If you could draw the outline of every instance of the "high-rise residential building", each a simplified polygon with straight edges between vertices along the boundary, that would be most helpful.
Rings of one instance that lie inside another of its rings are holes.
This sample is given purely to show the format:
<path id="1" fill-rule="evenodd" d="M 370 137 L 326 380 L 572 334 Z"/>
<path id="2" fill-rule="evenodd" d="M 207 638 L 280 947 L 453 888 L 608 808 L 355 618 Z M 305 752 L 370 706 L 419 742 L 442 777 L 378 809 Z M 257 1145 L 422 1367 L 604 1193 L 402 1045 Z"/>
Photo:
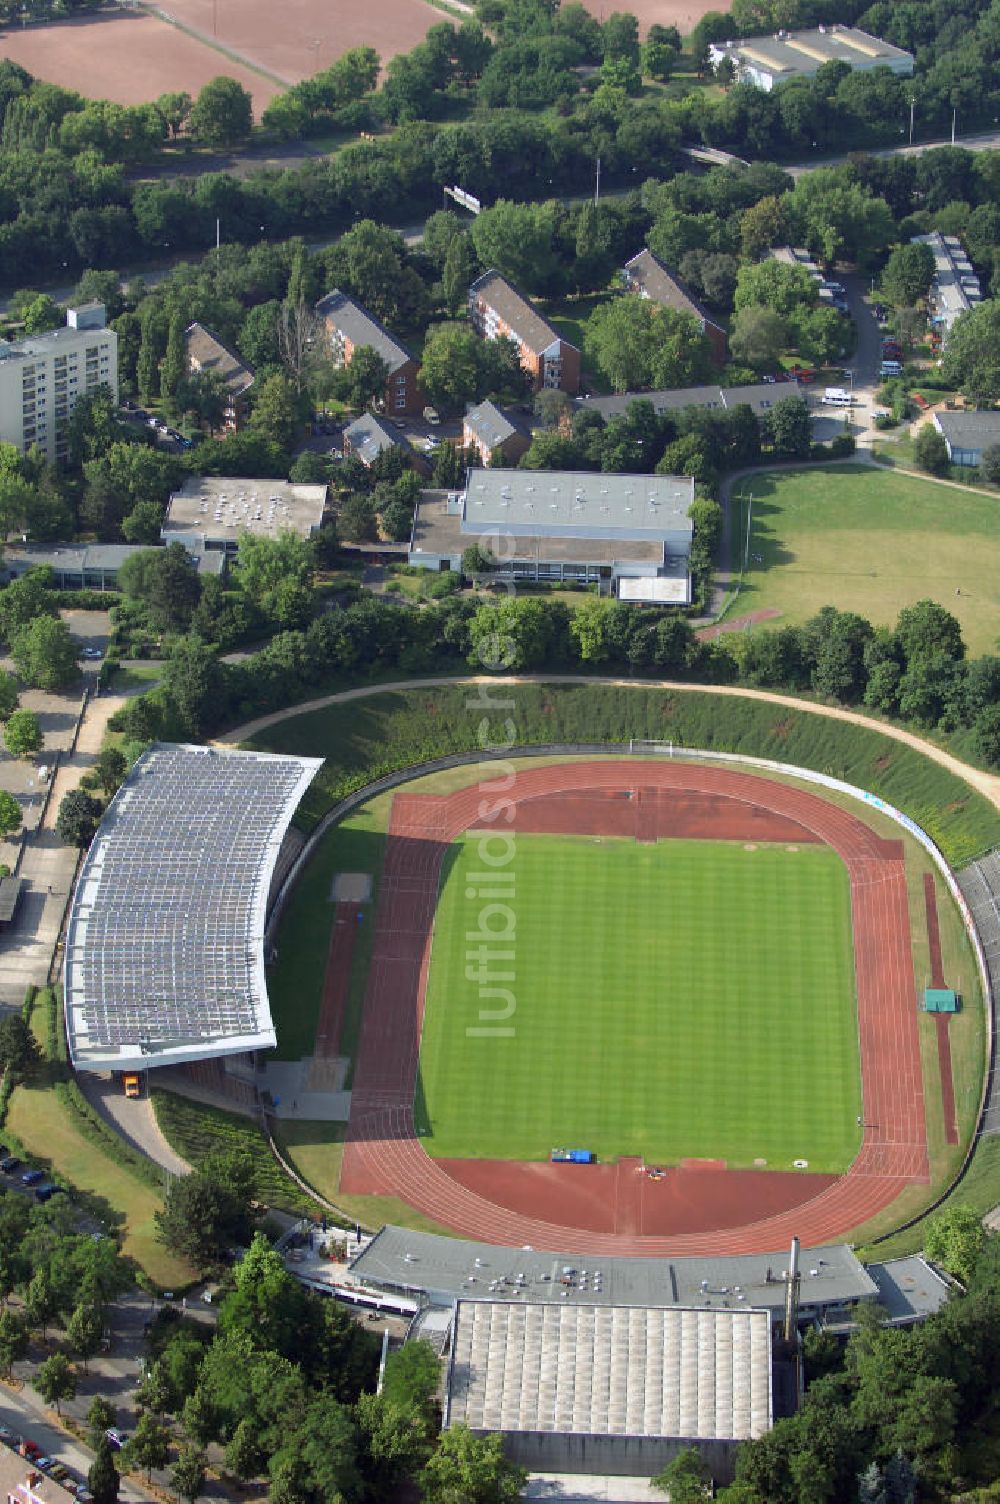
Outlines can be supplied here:
<path id="1" fill-rule="evenodd" d="M 66 327 L 0 345 L 0 440 L 14 445 L 23 454 L 36 444 L 49 461 L 63 462 L 68 457 L 68 422 L 79 397 L 106 385 L 118 401 L 117 334 L 107 327 L 103 304 L 90 304 L 68 309 Z"/>

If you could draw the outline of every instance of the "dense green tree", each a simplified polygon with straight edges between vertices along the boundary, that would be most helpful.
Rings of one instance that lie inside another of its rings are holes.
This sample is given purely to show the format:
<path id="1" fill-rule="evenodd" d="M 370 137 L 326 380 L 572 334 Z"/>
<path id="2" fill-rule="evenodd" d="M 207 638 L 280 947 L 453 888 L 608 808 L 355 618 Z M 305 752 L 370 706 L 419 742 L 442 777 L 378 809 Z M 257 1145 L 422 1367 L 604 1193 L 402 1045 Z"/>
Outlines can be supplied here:
<path id="1" fill-rule="evenodd" d="M 95 1395 L 86 1411 L 87 1440 L 93 1450 L 99 1451 L 107 1430 L 114 1426 L 116 1418 L 116 1409 L 107 1398 L 101 1395 Z"/>
<path id="2" fill-rule="evenodd" d="M 176 640 L 164 667 L 163 688 L 184 734 L 193 738 L 200 738 L 216 723 L 222 712 L 222 676 L 215 648 L 192 633 Z"/>
<path id="3" fill-rule="evenodd" d="M 63 690 L 78 678 L 78 652 L 66 624 L 60 619 L 45 615 L 39 617 L 16 632 L 12 641 L 12 654 L 19 673 L 33 687 L 51 691 Z"/>
<path id="4" fill-rule="evenodd" d="M 67 1324 L 66 1332 L 69 1345 L 73 1351 L 82 1361 L 86 1374 L 89 1360 L 99 1350 L 104 1328 L 104 1318 L 101 1310 L 89 1303 L 81 1302 L 74 1309 Z"/>
<path id="5" fill-rule="evenodd" d="M 1000 300 L 989 300 L 960 315 L 954 322 L 942 357 L 942 374 L 949 383 L 955 385 L 974 403 L 985 405 L 1000 399 Z"/>
<path id="6" fill-rule="evenodd" d="M 151 500 L 138 502 L 122 520 L 121 531 L 126 541 L 134 545 L 155 545 L 159 539 L 164 516 L 164 508 L 160 503 Z"/>
<path id="7" fill-rule="evenodd" d="M 5 838 L 19 829 L 23 819 L 20 805 L 14 795 L 5 790 L 0 790 L 0 834 Z"/>
<path id="8" fill-rule="evenodd" d="M 586 322 L 584 338 L 585 350 L 616 391 L 625 391 L 643 387 L 679 387 L 692 385 L 709 378 L 712 370 L 711 352 L 707 340 L 693 317 L 636 297 L 622 297 L 597 307 Z"/>
<path id="9" fill-rule="evenodd" d="M 777 455 L 787 458 L 800 458 L 808 455 L 811 441 L 811 431 L 808 405 L 800 396 L 779 399 L 767 414 L 765 426 L 768 439 Z"/>
<path id="10" fill-rule="evenodd" d="M 57 608 L 52 590 L 53 576 L 51 569 L 36 568 L 28 571 L 0 591 L 0 634 L 8 644 L 12 644 L 18 631 L 42 615 L 57 616 Z M 5 710 L 9 699 L 9 686 L 5 680 L 3 705 Z"/>
<path id="11" fill-rule="evenodd" d="M 14 1363 L 28 1354 L 29 1336 L 21 1317 L 9 1309 L 4 1309 L 0 1314 L 0 1372 L 5 1376 L 9 1376 Z"/>
<path id="12" fill-rule="evenodd" d="M 446 309 L 452 313 L 458 312 L 466 304 L 469 287 L 475 276 L 475 255 L 471 239 L 466 231 L 452 238 L 445 253 L 441 276 L 441 284 Z"/>
<path id="13" fill-rule="evenodd" d="M 165 1467 L 168 1458 L 170 1435 L 165 1423 L 153 1412 L 147 1411 L 140 1416 L 134 1431 L 123 1449 L 123 1457 L 129 1469 L 141 1469 L 146 1472 L 147 1482 L 151 1481 L 153 1471 Z"/>
<path id="14" fill-rule="evenodd" d="M 437 324 L 428 333 L 424 346 L 420 376 L 421 386 L 434 406 L 449 412 L 459 412 L 476 398 L 480 383 L 482 342 L 467 325 L 455 323 Z"/>
<path id="15" fill-rule="evenodd" d="M 748 306 L 737 313 L 732 322 L 729 340 L 730 350 L 734 358 L 756 369 L 773 367 L 789 341 L 789 330 L 787 322 L 781 315 L 766 307 Z"/>
<path id="16" fill-rule="evenodd" d="M 16 678 L 6 671 L 0 670 L 0 722 L 6 722 L 17 708 L 19 697 Z"/>
<path id="17" fill-rule="evenodd" d="M 925 1255 L 966 1283 L 972 1278 L 986 1243 L 986 1234 L 980 1215 L 970 1206 L 958 1204 L 943 1208 L 929 1218 L 924 1239 Z M 905 1441 L 900 1440 L 899 1444 L 908 1451 Z"/>
<path id="18" fill-rule="evenodd" d="M 947 474 L 950 463 L 945 439 L 932 423 L 926 423 L 919 429 L 914 444 L 914 457 L 918 466 L 927 473 L 938 476 Z"/>
<path id="19" fill-rule="evenodd" d="M 265 379 L 257 391 L 250 420 L 250 427 L 266 439 L 284 449 L 290 448 L 301 425 L 298 403 L 292 382 L 283 373 L 275 373 Z"/>
<path id="20" fill-rule="evenodd" d="M 470 622 L 470 662 L 475 666 L 491 671 L 502 668 L 519 671 L 551 664 L 561 658 L 569 614 L 534 598 L 509 598 L 499 603 L 479 606 Z"/>
<path id="21" fill-rule="evenodd" d="M 200 1268 L 217 1263 L 229 1246 L 249 1243 L 253 1228 L 252 1199 L 252 1166 L 238 1156 L 217 1156 L 206 1161 L 200 1170 L 173 1180 L 167 1190 L 163 1210 L 156 1215 L 159 1236 L 166 1245 L 188 1258 Z"/>
<path id="22" fill-rule="evenodd" d="M 500 1435 L 475 1436 L 465 1425 L 456 1425 L 444 1432 L 436 1450 L 429 1460 L 420 1478 L 422 1496 L 426 1504 L 515 1504 L 521 1497 L 527 1478 L 527 1472 L 505 1458 Z"/>
<path id="23" fill-rule="evenodd" d="M 887 301 L 896 308 L 911 308 L 926 299 L 935 271 L 934 254 L 927 243 L 912 243 L 897 247 L 890 255 L 881 275 L 881 289 Z"/>
<path id="24" fill-rule="evenodd" d="M 260 1476 L 264 1469 L 267 1461 L 265 1453 L 256 1435 L 254 1425 L 245 1418 L 238 1424 L 225 1449 L 225 1463 L 227 1470 L 242 1482 L 247 1483 Z"/>
<path id="25" fill-rule="evenodd" d="M 160 370 L 160 395 L 167 399 L 174 399 L 187 371 L 184 318 L 178 313 L 174 313 L 170 321 L 166 351 Z"/>
<path id="26" fill-rule="evenodd" d="M 37 714 L 29 709 L 20 709 L 12 712 L 8 718 L 4 730 L 4 741 L 7 751 L 12 757 L 31 759 L 43 746 L 43 737 Z"/>
<path id="27" fill-rule="evenodd" d="M 654 1487 L 668 1494 L 671 1504 L 699 1504 L 711 1495 L 709 1470 L 700 1452 L 692 1447 L 680 1451 L 652 1481 Z"/>
<path id="28" fill-rule="evenodd" d="M 118 578 L 119 587 L 127 597 L 142 602 L 147 608 L 151 623 L 159 630 L 171 632 L 182 631 L 189 625 L 200 595 L 200 584 L 195 563 L 182 544 L 174 543 L 164 548 L 151 548 L 132 555 L 122 563 Z"/>
<path id="29" fill-rule="evenodd" d="M 817 300 L 816 284 L 804 267 L 787 265 L 771 258 L 760 262 L 745 264 L 739 271 L 734 296 L 734 306 L 737 312 L 748 307 L 765 307 L 785 318 L 792 318 L 814 306 Z"/>
<path id="30" fill-rule="evenodd" d="M 308 620 L 312 609 L 311 589 L 315 554 L 310 542 L 287 530 L 275 538 L 260 537 L 245 531 L 240 540 L 236 563 L 236 579 L 246 599 L 270 619 L 285 627 L 301 625 Z"/>
<path id="31" fill-rule="evenodd" d="M 117 1504 L 119 1495 L 120 1477 L 116 1467 L 111 1445 L 106 1436 L 102 1433 L 97 1446 L 96 1455 L 87 1475 L 87 1486 L 94 1499 L 94 1504 Z"/>
<path id="32" fill-rule="evenodd" d="M 9 1070 L 14 1076 L 25 1076 L 41 1058 L 40 1048 L 30 1027 L 19 1013 L 6 1015 L 0 1022 L 0 1069 Z"/>
<path id="33" fill-rule="evenodd" d="M 191 133 L 197 138 L 212 146 L 233 146 L 249 137 L 253 122 L 252 97 L 235 79 L 223 75 L 217 77 L 203 86 L 190 110 L 189 122 Z"/>
<path id="34" fill-rule="evenodd" d="M 71 1399 L 75 1396 L 77 1387 L 76 1375 L 67 1357 L 61 1351 L 50 1355 L 41 1365 L 34 1379 L 35 1386 L 46 1403 L 54 1404 L 57 1414 L 61 1414 L 61 1405 L 64 1400 Z"/>
<path id="35" fill-rule="evenodd" d="M 340 381 L 340 389 L 344 398 L 352 407 L 363 410 L 384 397 L 389 377 L 388 364 L 371 346 L 360 346 L 354 350 L 350 363 L 344 368 Z"/>
<path id="36" fill-rule="evenodd" d="M 964 657 L 965 651 L 961 625 L 953 615 L 933 600 L 924 599 L 901 610 L 896 622 L 895 635 L 905 661 L 908 665 L 919 659 L 941 656 L 957 660 Z"/>
<path id="37" fill-rule="evenodd" d="M 196 1447 L 186 1446 L 180 1453 L 171 1471 L 171 1485 L 176 1494 L 188 1504 L 193 1504 L 204 1490 L 207 1474 L 205 1453 Z"/>
<path id="38" fill-rule="evenodd" d="M 56 826 L 60 839 L 66 844 L 83 849 L 89 845 L 98 827 L 103 811 L 100 802 L 81 789 L 69 790 L 62 800 L 58 812 Z"/>

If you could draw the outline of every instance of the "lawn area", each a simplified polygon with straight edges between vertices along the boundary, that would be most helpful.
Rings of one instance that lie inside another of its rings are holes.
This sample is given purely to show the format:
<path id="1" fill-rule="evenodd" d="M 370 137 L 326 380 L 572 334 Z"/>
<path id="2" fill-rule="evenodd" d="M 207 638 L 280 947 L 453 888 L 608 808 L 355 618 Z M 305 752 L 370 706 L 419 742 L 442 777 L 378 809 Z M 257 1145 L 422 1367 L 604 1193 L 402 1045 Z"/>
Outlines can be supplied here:
<path id="1" fill-rule="evenodd" d="M 268 974 L 268 993 L 277 1035 L 276 1059 L 298 1060 L 312 1053 L 321 1004 L 333 914 L 331 894 L 334 876 L 340 872 L 368 872 L 377 880 L 381 867 L 385 832 L 369 803 L 325 834 L 290 898 L 279 923 L 275 943 L 280 962 Z M 353 1054 L 374 928 L 369 924 L 359 926 L 352 966 L 352 980 L 342 1038 L 344 1053 Z"/>
<path id="2" fill-rule="evenodd" d="M 481 900 L 474 889 L 470 907 L 466 874 L 478 864 L 478 836 L 457 842 L 445 877 L 436 917 L 420 1063 L 416 1118 L 432 1155 L 541 1159 L 555 1146 L 586 1147 L 605 1159 L 632 1154 L 673 1163 L 685 1156 L 716 1157 L 744 1167 L 760 1157 L 777 1169 L 803 1157 L 815 1171 L 843 1171 L 859 1148 L 859 1059 L 847 871 L 828 848 L 677 840 L 652 843 L 578 837 L 518 836 L 516 859 L 515 1010 L 509 1038 L 476 1034 L 483 999 L 466 974 L 469 931 L 476 931 Z M 776 1040 L 793 1038 L 797 1068 L 791 1073 Z"/>
<path id="3" fill-rule="evenodd" d="M 278 1120 L 275 1125 L 275 1137 L 283 1155 L 311 1187 L 342 1210 L 350 1220 L 356 1220 L 366 1226 L 376 1228 L 387 1222 L 422 1231 L 453 1235 L 450 1230 L 416 1211 L 405 1202 L 394 1197 L 340 1194 L 339 1184 L 346 1124 L 295 1120 Z"/>
<path id="4" fill-rule="evenodd" d="M 548 300 L 542 304 L 545 316 L 561 336 L 581 351 L 581 374 L 586 386 L 601 395 L 609 395 L 612 390 L 610 383 L 590 362 L 584 352 L 584 327 L 591 314 L 597 307 L 610 300 L 615 295 L 611 291 L 572 298 Z"/>
<path id="5" fill-rule="evenodd" d="M 827 604 L 864 615 L 876 624 L 892 624 L 901 608 L 929 596 L 960 619 L 970 656 L 995 650 L 1000 627 L 1000 500 L 958 491 L 916 478 L 860 466 L 754 475 L 750 568 L 739 597 L 739 614 L 774 607 L 788 623 L 803 622 Z"/>
<path id="6" fill-rule="evenodd" d="M 93 1140 L 82 1132 L 73 1113 L 58 1098 L 45 1079 L 17 1087 L 12 1096 L 6 1122 L 9 1131 L 37 1163 L 51 1166 L 75 1188 L 104 1199 L 122 1218 L 122 1250 L 142 1268 L 154 1284 L 167 1289 L 185 1286 L 197 1276 L 186 1261 L 170 1253 L 157 1239 L 153 1214 L 162 1207 L 162 1198 L 148 1184 L 101 1152 Z"/>

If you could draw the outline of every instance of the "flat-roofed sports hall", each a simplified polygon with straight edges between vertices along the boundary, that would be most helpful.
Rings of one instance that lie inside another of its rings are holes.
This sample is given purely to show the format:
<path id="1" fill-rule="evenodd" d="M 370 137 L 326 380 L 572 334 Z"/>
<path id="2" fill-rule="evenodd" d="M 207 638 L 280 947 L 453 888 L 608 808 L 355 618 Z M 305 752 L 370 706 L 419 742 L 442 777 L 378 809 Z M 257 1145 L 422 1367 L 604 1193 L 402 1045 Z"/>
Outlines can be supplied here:
<path id="1" fill-rule="evenodd" d="M 773 1249 L 795 1231 L 808 1243 L 837 1240 L 929 1175 L 904 849 L 838 805 L 792 784 L 715 765 L 611 759 L 520 767 L 509 788 L 480 783 L 446 795 L 396 793 L 382 871 L 340 1187 L 345 1194 L 392 1194 L 465 1237 L 597 1254 L 742 1253 Z M 549 1163 L 558 1146 L 595 1151 L 597 1164 Z M 502 819 L 486 811 L 509 800 Z"/>
<path id="2" fill-rule="evenodd" d="M 275 1038 L 265 986 L 263 944 L 268 893 L 282 840 L 301 797 L 323 763 L 319 759 L 217 750 L 202 746 L 156 744 L 141 756 L 112 802 L 91 845 L 77 883 L 67 931 L 64 980 L 67 1037 L 74 1066 L 87 1071 L 135 1070 L 274 1046 Z"/>

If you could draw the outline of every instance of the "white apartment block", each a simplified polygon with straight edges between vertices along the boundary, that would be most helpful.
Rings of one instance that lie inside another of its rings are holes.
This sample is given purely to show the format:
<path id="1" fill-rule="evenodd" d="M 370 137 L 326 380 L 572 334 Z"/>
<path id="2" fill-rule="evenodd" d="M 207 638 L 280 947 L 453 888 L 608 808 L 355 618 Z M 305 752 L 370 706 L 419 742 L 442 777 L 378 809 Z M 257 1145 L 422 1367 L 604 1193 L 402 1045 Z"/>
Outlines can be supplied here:
<path id="1" fill-rule="evenodd" d="M 67 310 L 67 327 L 8 343 L 0 342 L 0 441 L 13 444 L 23 454 L 36 444 L 48 461 L 63 462 L 67 458 L 69 418 L 79 397 L 102 386 L 109 387 L 116 402 L 118 397 L 117 334 L 106 327 L 104 305 L 94 304 Z"/>

